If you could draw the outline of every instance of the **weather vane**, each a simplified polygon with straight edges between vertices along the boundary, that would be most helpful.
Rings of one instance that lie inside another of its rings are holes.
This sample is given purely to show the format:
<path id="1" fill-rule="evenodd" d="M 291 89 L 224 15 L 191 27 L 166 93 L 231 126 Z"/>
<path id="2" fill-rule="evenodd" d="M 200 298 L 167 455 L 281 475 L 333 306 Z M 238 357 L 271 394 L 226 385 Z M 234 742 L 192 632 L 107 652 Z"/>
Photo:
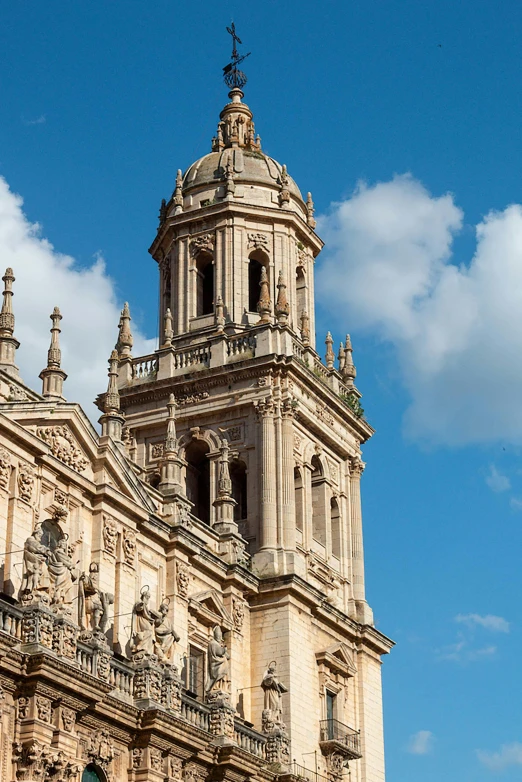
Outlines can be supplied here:
<path id="1" fill-rule="evenodd" d="M 247 80 L 246 74 L 237 68 L 238 64 L 240 63 L 250 55 L 250 52 L 244 55 L 239 55 L 236 44 L 242 44 L 241 39 L 237 36 L 234 23 L 232 22 L 231 26 L 226 28 L 227 32 L 232 36 L 232 49 L 231 62 L 223 68 L 224 78 L 225 83 L 230 89 L 235 88 L 241 88 L 246 84 Z"/>

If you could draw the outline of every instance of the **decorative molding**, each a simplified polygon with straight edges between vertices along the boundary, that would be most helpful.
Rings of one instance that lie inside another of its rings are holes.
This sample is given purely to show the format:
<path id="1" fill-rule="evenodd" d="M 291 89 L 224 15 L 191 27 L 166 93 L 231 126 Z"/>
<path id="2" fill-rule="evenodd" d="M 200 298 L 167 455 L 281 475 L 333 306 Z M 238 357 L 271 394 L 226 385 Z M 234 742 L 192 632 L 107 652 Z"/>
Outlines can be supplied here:
<path id="1" fill-rule="evenodd" d="M 190 246 L 191 255 L 195 258 L 199 253 L 204 251 L 210 253 L 214 253 L 215 236 L 210 233 L 206 233 L 199 236 L 191 237 Z"/>
<path id="2" fill-rule="evenodd" d="M 85 469 L 89 462 L 76 442 L 68 427 L 64 425 L 49 427 L 38 427 L 36 432 L 37 436 L 49 445 L 54 456 L 65 464 L 78 472 L 82 472 Z"/>

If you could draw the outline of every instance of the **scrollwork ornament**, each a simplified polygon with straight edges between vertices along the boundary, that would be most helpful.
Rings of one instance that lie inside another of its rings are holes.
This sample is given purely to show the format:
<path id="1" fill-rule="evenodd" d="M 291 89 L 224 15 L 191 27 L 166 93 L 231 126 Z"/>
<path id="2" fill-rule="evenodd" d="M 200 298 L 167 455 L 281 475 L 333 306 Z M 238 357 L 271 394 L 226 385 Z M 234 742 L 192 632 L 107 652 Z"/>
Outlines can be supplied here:
<path id="1" fill-rule="evenodd" d="M 116 552 L 118 533 L 118 528 L 114 519 L 108 515 L 104 515 L 103 518 L 103 532 L 102 530 L 104 547 L 105 552 L 112 557 L 116 557 Z"/>
<path id="2" fill-rule="evenodd" d="M 28 465 L 20 462 L 19 466 L 17 482 L 19 498 L 25 502 L 30 504 L 32 500 L 35 481 L 35 475 L 33 469 Z"/>
<path id="3" fill-rule="evenodd" d="M 136 549 L 136 533 L 132 530 L 124 528 L 123 533 L 123 540 L 122 544 L 124 560 L 125 564 L 133 568 L 135 567 Z"/>
<path id="4" fill-rule="evenodd" d="M 9 452 L 5 448 L 0 448 L 0 489 L 4 491 L 8 489 L 9 485 L 9 481 L 11 470 L 11 457 Z"/>

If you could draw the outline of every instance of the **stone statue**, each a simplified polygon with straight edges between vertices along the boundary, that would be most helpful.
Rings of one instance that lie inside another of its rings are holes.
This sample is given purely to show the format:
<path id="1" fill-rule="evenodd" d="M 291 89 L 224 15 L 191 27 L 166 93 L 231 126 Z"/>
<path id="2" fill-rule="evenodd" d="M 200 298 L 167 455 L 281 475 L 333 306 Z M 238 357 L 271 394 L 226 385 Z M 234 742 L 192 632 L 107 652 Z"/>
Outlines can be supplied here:
<path id="1" fill-rule="evenodd" d="M 80 577 L 79 588 L 79 604 L 78 606 L 79 624 L 83 631 L 89 629 L 96 634 L 104 634 L 107 628 L 109 617 L 109 606 L 114 603 L 114 596 L 110 593 L 99 590 L 99 567 L 98 563 L 91 563 L 89 567 L 89 574 L 82 573 Z"/>
<path id="2" fill-rule="evenodd" d="M 269 664 L 264 674 L 261 686 L 264 691 L 264 708 L 262 718 L 265 731 L 269 725 L 272 726 L 284 727 L 283 721 L 282 700 L 282 694 L 287 692 L 287 688 L 278 680 L 276 670 L 276 662 L 272 660 Z"/>
<path id="3" fill-rule="evenodd" d="M 47 546 L 42 543 L 43 531 L 41 526 L 37 526 L 29 538 L 27 538 L 24 545 L 23 564 L 23 573 L 20 593 L 28 595 L 40 592 L 47 592 L 49 589 L 49 573 L 47 567 L 47 562 L 50 552 Z"/>
<path id="4" fill-rule="evenodd" d="M 57 607 L 69 609 L 74 599 L 73 588 L 73 583 L 77 578 L 75 567 L 67 542 L 68 536 L 64 535 L 57 543 L 54 549 L 49 551 L 47 560 L 47 564 L 49 575 L 51 582 L 51 604 Z"/>
<path id="5" fill-rule="evenodd" d="M 139 601 L 135 603 L 133 610 L 132 621 L 132 632 L 131 651 L 133 656 L 139 655 L 150 655 L 154 654 L 154 644 L 155 640 L 154 629 L 156 614 L 148 606 L 150 598 L 150 591 L 148 586 L 142 588 Z"/>
<path id="6" fill-rule="evenodd" d="M 173 664 L 175 645 L 180 639 L 173 626 L 172 622 L 168 618 L 169 600 L 167 597 L 161 604 L 157 613 L 155 613 L 154 628 L 155 636 L 154 651 L 161 663 Z"/>
<path id="7" fill-rule="evenodd" d="M 206 684 L 206 692 L 219 691 L 227 692 L 229 683 L 229 654 L 226 646 L 223 642 L 222 629 L 216 625 L 213 630 L 213 634 L 208 646 L 208 676 Z"/>

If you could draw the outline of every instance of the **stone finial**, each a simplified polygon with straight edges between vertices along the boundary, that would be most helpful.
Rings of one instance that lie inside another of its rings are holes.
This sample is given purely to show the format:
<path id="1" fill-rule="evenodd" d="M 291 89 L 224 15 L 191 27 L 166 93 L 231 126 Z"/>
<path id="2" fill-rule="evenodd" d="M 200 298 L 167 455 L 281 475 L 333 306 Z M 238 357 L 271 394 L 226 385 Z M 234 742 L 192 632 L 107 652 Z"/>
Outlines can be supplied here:
<path id="1" fill-rule="evenodd" d="M 279 203 L 281 207 L 290 202 L 289 182 L 286 165 L 283 165 L 280 176 L 280 182 Z"/>
<path id="2" fill-rule="evenodd" d="M 262 266 L 259 286 L 260 284 L 260 297 L 257 305 L 257 309 L 260 316 L 260 323 L 266 323 L 271 321 L 272 304 L 269 293 L 269 287 L 266 267 Z"/>
<path id="3" fill-rule="evenodd" d="M 225 174 L 225 191 L 226 197 L 233 197 L 235 190 L 235 184 L 233 174 L 233 168 L 231 159 L 229 158 L 226 165 Z"/>
<path id="4" fill-rule="evenodd" d="M 170 308 L 167 308 L 165 313 L 164 322 L 164 334 L 163 347 L 168 347 L 172 344 L 172 340 L 174 335 L 172 324 L 172 316 Z"/>
<path id="5" fill-rule="evenodd" d="M 119 359 L 117 350 L 113 349 L 109 358 L 108 385 L 103 407 L 104 413 L 99 420 L 102 425 L 102 436 L 110 436 L 113 440 L 121 441 L 124 421 L 124 417 L 121 412 L 120 407 L 120 397 L 117 383 L 118 375 L 118 367 Z"/>
<path id="6" fill-rule="evenodd" d="M 356 375 L 356 369 L 353 361 L 351 340 L 349 334 L 346 335 L 345 352 L 345 361 L 343 369 L 341 370 L 341 374 L 347 386 L 352 387 L 354 386 L 354 382 Z"/>
<path id="7" fill-rule="evenodd" d="M 338 355 L 338 360 L 339 372 L 342 374 L 345 364 L 345 351 L 344 346 L 342 341 L 340 344 Z"/>
<path id="8" fill-rule="evenodd" d="M 316 221 L 314 218 L 314 214 L 315 210 L 311 192 L 308 192 L 307 195 L 306 210 L 307 208 L 307 225 L 313 229 L 316 227 Z"/>
<path id="9" fill-rule="evenodd" d="M 2 279 L 4 283 L 3 299 L 0 314 L 0 368 L 12 375 L 18 377 L 18 369 L 14 363 L 15 351 L 19 347 L 19 343 L 14 337 L 14 333 L 15 319 L 12 306 L 12 299 L 13 295 L 12 286 L 15 279 L 12 268 L 7 268 Z"/>
<path id="10" fill-rule="evenodd" d="M 301 321 L 300 325 L 301 339 L 304 345 L 307 346 L 310 344 L 310 319 L 308 313 L 304 309 L 301 314 Z"/>
<path id="11" fill-rule="evenodd" d="M 62 318 L 59 308 L 55 307 L 50 317 L 52 322 L 50 347 L 48 351 L 47 366 L 39 375 L 42 380 L 42 395 L 47 399 L 63 400 L 63 383 L 67 377 L 66 373 L 61 369 L 61 352 L 59 340 L 59 336 L 61 332 L 59 325 Z"/>
<path id="12" fill-rule="evenodd" d="M 230 450 L 228 442 L 226 438 L 222 438 L 220 452 L 221 452 L 220 465 L 218 483 L 218 494 L 220 498 L 230 497 L 232 492 L 232 485 L 229 468 L 229 454 Z"/>
<path id="13" fill-rule="evenodd" d="M 279 272 L 277 287 L 278 293 L 275 309 L 275 314 L 279 324 L 283 325 L 287 323 L 290 309 L 286 293 L 286 284 L 285 284 L 282 271 Z"/>
<path id="14" fill-rule="evenodd" d="M 166 220 L 167 216 L 167 203 L 165 199 L 163 198 L 160 205 L 159 216 L 158 214 L 159 220 L 159 227 L 161 227 Z"/>
<path id="15" fill-rule="evenodd" d="M 128 303 L 126 301 L 121 312 L 119 324 L 119 333 L 118 340 L 115 347 L 117 351 L 119 361 L 128 361 L 132 359 L 132 353 L 133 339 L 130 327 L 131 316 Z"/>
<path id="16" fill-rule="evenodd" d="M 333 338 L 330 332 L 328 332 L 325 340 L 326 348 L 326 365 L 328 369 L 334 369 L 335 356 L 332 345 L 333 345 Z"/>
<path id="17" fill-rule="evenodd" d="M 165 454 L 172 454 L 177 455 L 177 445 L 176 426 L 175 419 L 176 403 L 174 394 L 170 394 L 168 403 L 167 404 L 168 413 L 167 426 L 167 431 L 165 443 Z"/>
<path id="18" fill-rule="evenodd" d="M 224 311 L 224 303 L 221 295 L 218 295 L 215 306 L 215 320 L 218 333 L 223 333 L 224 329 L 225 322 Z"/>
<path id="19" fill-rule="evenodd" d="M 177 171 L 175 188 L 173 196 L 174 208 L 175 206 L 174 215 L 181 213 L 183 210 L 182 178 L 182 172 L 180 169 Z"/>

